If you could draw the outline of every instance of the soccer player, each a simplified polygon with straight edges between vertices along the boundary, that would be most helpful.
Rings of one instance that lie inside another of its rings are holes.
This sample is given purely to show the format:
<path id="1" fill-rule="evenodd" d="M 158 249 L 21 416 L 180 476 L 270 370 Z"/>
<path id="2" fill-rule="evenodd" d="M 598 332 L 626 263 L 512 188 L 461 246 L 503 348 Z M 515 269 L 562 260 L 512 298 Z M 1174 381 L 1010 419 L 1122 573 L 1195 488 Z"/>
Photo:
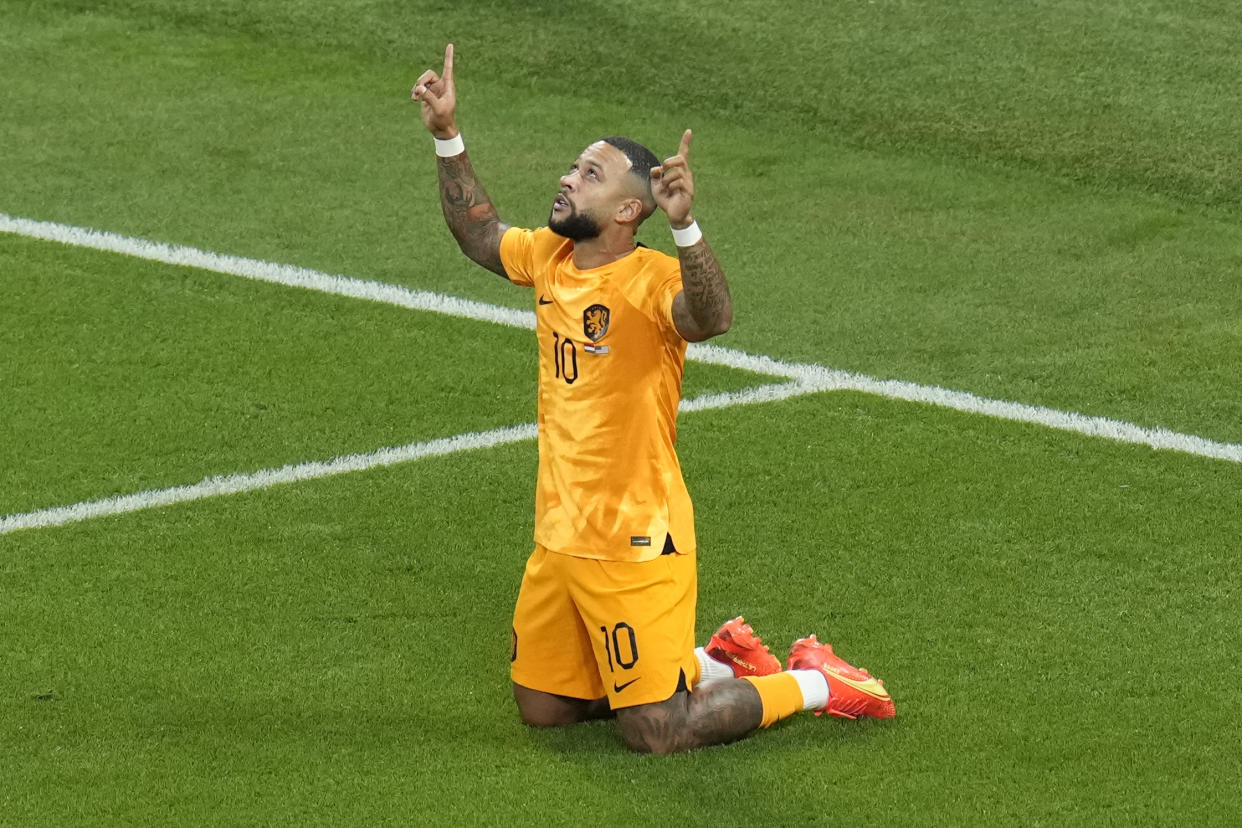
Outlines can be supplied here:
<path id="1" fill-rule="evenodd" d="M 845 717 L 893 717 L 895 706 L 879 681 L 846 663 L 812 636 L 794 642 L 786 672 L 741 617 L 728 621 L 703 648 L 695 649 L 696 545 L 692 507 L 673 446 L 686 345 L 724 333 L 731 325 L 732 307 L 726 276 L 692 215 L 694 184 L 688 158 L 693 134 L 686 130 L 677 153 L 661 163 L 648 149 L 626 138 L 608 137 L 588 145 L 561 178 L 546 227 L 529 231 L 504 224 L 473 170 L 457 125 L 452 44 L 447 45 L 442 73 L 429 70 L 420 76 L 411 93 L 436 146 L 440 199 L 447 224 L 466 257 L 514 284 L 534 289 L 539 356 L 538 475 L 534 550 L 527 563 L 514 613 L 511 676 L 519 715 L 531 726 L 557 726 L 614 715 L 626 742 L 635 750 L 665 753 L 732 741 L 804 709 Z M 636 230 L 657 208 L 668 216 L 677 248 L 677 259 L 636 244 Z"/>

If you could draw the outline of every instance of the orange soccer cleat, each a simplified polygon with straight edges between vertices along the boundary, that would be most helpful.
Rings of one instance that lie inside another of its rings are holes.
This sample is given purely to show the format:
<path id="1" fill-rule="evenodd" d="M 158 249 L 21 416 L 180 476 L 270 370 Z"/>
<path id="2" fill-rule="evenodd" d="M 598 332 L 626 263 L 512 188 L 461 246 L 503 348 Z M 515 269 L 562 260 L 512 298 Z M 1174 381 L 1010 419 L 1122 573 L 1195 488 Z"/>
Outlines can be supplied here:
<path id="1" fill-rule="evenodd" d="M 774 657 L 753 630 L 740 616 L 727 622 L 713 635 L 704 649 L 711 658 L 729 666 L 733 670 L 735 677 L 772 675 L 782 670 L 778 658 Z"/>
<path id="2" fill-rule="evenodd" d="M 863 716 L 875 718 L 895 718 L 895 705 L 880 680 L 874 678 L 865 670 L 854 667 L 835 655 L 830 644 L 817 642 L 815 634 L 793 642 L 788 661 L 788 670 L 807 669 L 820 671 L 828 681 L 830 696 L 826 707 L 816 711 L 816 715 L 828 714 L 842 718 L 855 719 Z"/>

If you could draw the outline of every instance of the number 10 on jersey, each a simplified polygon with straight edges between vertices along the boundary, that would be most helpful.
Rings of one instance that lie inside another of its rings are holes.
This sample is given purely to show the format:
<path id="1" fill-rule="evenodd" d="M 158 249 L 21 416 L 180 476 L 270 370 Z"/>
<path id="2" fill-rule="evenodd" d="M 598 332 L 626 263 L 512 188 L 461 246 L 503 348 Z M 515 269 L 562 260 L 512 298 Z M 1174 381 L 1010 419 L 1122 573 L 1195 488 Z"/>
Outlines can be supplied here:
<path id="1" fill-rule="evenodd" d="M 554 340 L 553 353 L 555 368 L 555 376 L 572 385 L 578 377 L 577 347 L 574 341 L 567 337 L 562 338 L 559 333 L 554 331 Z"/>

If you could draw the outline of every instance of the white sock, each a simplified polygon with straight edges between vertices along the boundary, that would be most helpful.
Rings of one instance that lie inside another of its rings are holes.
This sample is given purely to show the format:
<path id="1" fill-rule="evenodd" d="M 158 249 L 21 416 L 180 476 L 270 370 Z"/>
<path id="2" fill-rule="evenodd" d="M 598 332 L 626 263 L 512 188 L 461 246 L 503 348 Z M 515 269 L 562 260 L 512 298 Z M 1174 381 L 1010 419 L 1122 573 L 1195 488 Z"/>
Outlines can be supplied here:
<path id="1" fill-rule="evenodd" d="M 697 686 L 705 686 L 717 681 L 735 678 L 735 674 L 730 666 L 711 657 L 703 647 L 697 647 L 694 653 L 700 664 L 700 678 Z"/>
<path id="2" fill-rule="evenodd" d="M 804 710 L 818 710 L 824 708 L 828 703 L 830 692 L 826 677 L 818 670 L 795 669 L 786 671 L 797 680 L 802 693 Z"/>

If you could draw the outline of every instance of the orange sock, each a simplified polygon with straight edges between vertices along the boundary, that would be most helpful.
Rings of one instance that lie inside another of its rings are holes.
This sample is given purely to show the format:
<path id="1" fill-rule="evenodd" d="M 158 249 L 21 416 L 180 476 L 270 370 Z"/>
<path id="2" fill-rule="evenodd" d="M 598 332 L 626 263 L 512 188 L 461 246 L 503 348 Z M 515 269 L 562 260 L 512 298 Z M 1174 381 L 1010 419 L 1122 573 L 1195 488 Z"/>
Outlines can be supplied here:
<path id="1" fill-rule="evenodd" d="M 743 680 L 749 681 L 759 693 L 762 703 L 763 718 L 760 727 L 765 729 L 778 721 L 804 709 L 804 699 L 801 687 L 796 677 L 788 672 L 781 672 L 766 676 L 744 676 Z"/>

